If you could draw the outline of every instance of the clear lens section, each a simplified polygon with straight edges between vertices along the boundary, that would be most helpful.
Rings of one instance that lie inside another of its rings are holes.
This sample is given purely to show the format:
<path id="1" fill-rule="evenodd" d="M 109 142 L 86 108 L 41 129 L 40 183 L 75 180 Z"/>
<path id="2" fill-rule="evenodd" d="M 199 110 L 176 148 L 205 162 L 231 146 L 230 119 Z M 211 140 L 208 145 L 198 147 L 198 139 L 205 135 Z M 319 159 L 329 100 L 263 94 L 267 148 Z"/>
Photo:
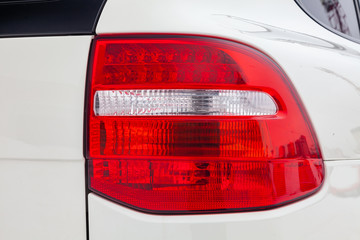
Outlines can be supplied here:
<path id="1" fill-rule="evenodd" d="M 236 90 L 206 90 L 188 89 L 184 90 L 180 89 L 166 89 L 162 90 L 114 90 L 96 91 L 94 98 L 94 111 L 96 116 L 136 116 L 159 115 L 210 115 L 233 116 L 253 116 L 274 115 L 277 111 L 277 106 L 272 97 L 267 93 L 258 91 Z"/>

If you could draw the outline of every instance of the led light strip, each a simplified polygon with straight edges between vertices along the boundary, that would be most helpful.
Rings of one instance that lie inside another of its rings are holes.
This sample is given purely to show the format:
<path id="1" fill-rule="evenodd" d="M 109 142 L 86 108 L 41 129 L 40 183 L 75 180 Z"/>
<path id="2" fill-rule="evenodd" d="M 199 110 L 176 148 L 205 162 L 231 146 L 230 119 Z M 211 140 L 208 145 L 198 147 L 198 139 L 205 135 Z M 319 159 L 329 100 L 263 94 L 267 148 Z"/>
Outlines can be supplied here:
<path id="1" fill-rule="evenodd" d="M 182 115 L 206 115 L 215 116 L 219 115 L 224 116 L 254 116 L 275 115 L 278 109 L 277 105 L 271 96 L 265 92 L 244 90 L 225 90 L 181 89 L 166 89 L 154 90 L 150 89 L 148 90 L 108 90 L 96 91 L 94 98 L 94 112 L 96 116 L 149 116 L 153 115 L 157 116 Z"/>

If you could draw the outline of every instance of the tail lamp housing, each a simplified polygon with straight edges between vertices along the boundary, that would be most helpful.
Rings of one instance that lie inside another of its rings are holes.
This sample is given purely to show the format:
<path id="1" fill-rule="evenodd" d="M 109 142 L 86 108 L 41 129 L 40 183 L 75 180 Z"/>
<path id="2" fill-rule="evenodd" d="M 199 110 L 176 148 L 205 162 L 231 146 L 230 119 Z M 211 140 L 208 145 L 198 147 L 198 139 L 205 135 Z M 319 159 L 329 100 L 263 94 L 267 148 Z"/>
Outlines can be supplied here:
<path id="1" fill-rule="evenodd" d="M 268 209 L 301 199 L 317 191 L 323 183 L 324 167 L 317 141 L 306 113 L 297 94 L 284 73 L 269 57 L 251 47 L 231 41 L 206 37 L 190 36 L 102 36 L 94 38 L 88 85 L 86 124 L 86 155 L 89 172 L 89 188 L 94 192 L 128 207 L 151 213 L 186 213 L 243 211 Z"/>

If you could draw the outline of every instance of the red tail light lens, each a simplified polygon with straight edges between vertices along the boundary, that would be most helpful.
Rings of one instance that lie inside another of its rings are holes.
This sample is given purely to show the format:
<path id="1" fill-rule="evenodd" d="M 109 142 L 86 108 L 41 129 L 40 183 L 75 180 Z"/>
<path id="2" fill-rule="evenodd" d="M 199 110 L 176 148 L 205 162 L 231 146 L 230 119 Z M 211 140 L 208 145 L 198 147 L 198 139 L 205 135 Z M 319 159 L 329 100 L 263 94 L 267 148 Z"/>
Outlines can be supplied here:
<path id="1" fill-rule="evenodd" d="M 89 168 L 89 186 L 92 191 L 130 207 L 151 213 L 221 212 L 266 209 L 292 202 L 310 195 L 320 188 L 324 175 L 323 164 L 317 142 L 306 114 L 293 88 L 279 67 L 263 54 L 245 45 L 224 40 L 201 37 L 157 36 L 148 38 L 116 37 L 99 37 L 94 40 L 87 114 L 87 156 Z"/>

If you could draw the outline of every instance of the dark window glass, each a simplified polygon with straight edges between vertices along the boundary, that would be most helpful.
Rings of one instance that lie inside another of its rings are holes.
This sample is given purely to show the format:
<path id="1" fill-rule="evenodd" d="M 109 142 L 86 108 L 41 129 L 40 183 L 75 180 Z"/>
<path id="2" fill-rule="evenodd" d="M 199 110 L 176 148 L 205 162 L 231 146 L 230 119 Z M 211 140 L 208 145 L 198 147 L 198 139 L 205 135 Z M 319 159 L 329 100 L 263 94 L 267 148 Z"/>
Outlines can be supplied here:
<path id="1" fill-rule="evenodd" d="M 308 13 L 322 24 L 334 30 L 355 38 L 360 39 L 360 35 L 357 14 L 356 7 L 353 0 L 299 0 L 301 4 Z"/>
<path id="2" fill-rule="evenodd" d="M 0 37 L 33 36 L 67 35 L 78 34 L 93 34 L 96 26 L 98 16 L 105 0 L 0 0 Z"/>

